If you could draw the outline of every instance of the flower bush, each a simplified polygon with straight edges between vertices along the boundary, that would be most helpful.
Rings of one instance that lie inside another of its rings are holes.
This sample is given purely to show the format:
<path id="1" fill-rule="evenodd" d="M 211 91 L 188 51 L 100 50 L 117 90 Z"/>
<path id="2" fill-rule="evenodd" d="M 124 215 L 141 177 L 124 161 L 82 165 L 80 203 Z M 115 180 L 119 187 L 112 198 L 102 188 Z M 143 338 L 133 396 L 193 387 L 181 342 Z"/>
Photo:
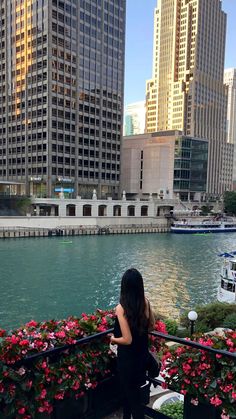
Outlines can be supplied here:
<path id="1" fill-rule="evenodd" d="M 236 418 L 236 362 L 231 358 L 220 355 L 215 355 L 205 351 L 184 346 L 176 346 L 172 349 L 166 350 L 162 360 L 162 375 L 165 380 L 166 385 L 185 395 L 187 393 L 192 396 L 192 403 L 197 405 L 199 401 L 204 402 L 208 402 L 216 407 L 220 407 L 222 411 L 222 418 L 229 419 L 229 417 Z M 236 332 L 226 332 L 223 336 L 217 335 L 206 335 L 194 338 L 195 341 L 205 346 L 221 350 L 225 350 L 233 353 L 236 352 Z"/>
<path id="2" fill-rule="evenodd" d="M 87 390 L 95 388 L 102 379 L 112 374 L 112 361 L 114 355 L 109 348 L 109 338 L 105 337 L 83 345 L 74 345 L 78 339 L 107 330 L 113 327 L 114 317 L 114 312 L 97 310 L 95 314 L 90 315 L 82 314 L 81 318 L 71 317 L 64 320 L 53 320 L 45 322 L 39 322 L 31 321 L 23 327 L 8 333 L 0 328 L 0 410 L 6 418 L 23 419 L 40 418 L 41 414 L 51 414 L 56 400 L 62 400 L 66 398 L 73 398 L 78 399 L 84 396 Z M 17 366 L 17 362 L 35 354 L 59 347 L 70 344 L 70 347 L 58 355 L 37 358 L 34 362 L 29 363 L 25 362 L 22 366 Z M 153 339 L 152 344 L 152 350 L 156 350 L 158 344 Z M 156 330 L 161 330 L 162 324 L 157 321 Z"/>

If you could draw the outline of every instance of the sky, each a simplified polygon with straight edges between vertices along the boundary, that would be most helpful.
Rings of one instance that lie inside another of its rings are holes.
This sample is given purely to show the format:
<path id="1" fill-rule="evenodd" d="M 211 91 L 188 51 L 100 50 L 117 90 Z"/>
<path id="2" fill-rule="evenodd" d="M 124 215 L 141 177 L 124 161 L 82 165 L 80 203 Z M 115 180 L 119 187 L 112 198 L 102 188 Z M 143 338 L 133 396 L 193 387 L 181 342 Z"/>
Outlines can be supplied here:
<path id="1" fill-rule="evenodd" d="M 157 0 L 127 0 L 126 37 L 126 50 L 125 73 L 125 104 L 131 103 L 145 99 L 145 92 L 146 80 L 152 77 L 152 59 L 153 39 L 154 9 L 157 4 Z M 222 0 L 222 8 L 227 14 L 226 56 L 225 57 L 225 68 L 236 67 L 236 0 Z"/>

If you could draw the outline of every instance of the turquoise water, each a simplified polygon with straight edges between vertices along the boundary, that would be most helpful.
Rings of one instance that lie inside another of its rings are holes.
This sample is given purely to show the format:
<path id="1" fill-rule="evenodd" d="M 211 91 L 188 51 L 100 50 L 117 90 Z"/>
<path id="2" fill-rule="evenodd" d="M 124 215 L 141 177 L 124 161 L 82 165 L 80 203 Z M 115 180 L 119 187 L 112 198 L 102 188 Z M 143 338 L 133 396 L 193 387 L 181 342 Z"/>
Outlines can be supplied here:
<path id="1" fill-rule="evenodd" d="M 221 259 L 217 257 L 218 253 L 236 249 L 236 233 L 231 233 L 225 234 L 210 234 L 202 236 L 165 234 L 151 234 L 75 237 L 66 239 L 58 237 L 48 238 L 16 239 L 0 240 L 0 327 L 9 328 L 19 326 L 32 319 L 39 320 L 44 320 L 52 318 L 63 318 L 70 315 L 80 315 L 83 311 L 92 312 L 97 308 L 111 308 L 118 302 L 121 275 L 128 268 L 132 266 L 140 270 L 144 277 L 146 292 L 156 311 L 177 318 L 183 309 L 192 309 L 196 303 L 207 303 L 216 299 Z"/>

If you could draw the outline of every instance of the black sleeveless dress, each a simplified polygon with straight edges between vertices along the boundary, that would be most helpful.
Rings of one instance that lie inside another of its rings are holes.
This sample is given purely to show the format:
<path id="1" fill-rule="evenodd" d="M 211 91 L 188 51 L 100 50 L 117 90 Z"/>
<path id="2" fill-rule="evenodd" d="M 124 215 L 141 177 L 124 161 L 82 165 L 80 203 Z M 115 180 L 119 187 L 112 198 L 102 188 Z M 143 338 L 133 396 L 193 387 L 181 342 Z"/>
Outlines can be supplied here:
<path id="1" fill-rule="evenodd" d="M 148 325 L 145 332 L 141 335 L 136 332 L 132 332 L 132 343 L 129 345 L 118 345 L 117 360 L 118 372 L 122 381 L 124 380 L 128 380 L 129 384 L 133 383 L 139 386 L 146 382 L 146 368 L 148 356 Z M 114 327 L 114 336 L 118 338 L 122 336 L 122 335 L 118 319 L 116 317 Z"/>

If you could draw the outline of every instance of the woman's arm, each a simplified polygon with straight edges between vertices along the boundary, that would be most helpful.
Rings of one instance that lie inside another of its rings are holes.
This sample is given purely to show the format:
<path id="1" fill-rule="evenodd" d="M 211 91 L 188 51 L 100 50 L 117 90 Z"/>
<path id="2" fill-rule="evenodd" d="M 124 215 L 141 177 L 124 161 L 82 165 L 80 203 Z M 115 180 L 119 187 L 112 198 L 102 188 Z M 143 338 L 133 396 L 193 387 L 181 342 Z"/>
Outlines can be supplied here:
<path id="1" fill-rule="evenodd" d="M 149 301 L 149 300 L 146 299 L 146 302 L 148 306 L 148 310 L 149 324 L 148 328 L 150 332 L 151 331 L 154 329 L 155 323 L 155 317 Z"/>
<path id="2" fill-rule="evenodd" d="M 125 316 L 123 307 L 119 304 L 116 308 L 116 313 L 119 323 L 121 331 L 122 337 L 116 338 L 113 335 L 111 338 L 111 342 L 112 344 L 125 345 L 130 345 L 132 342 L 132 337 L 129 325 Z"/>

